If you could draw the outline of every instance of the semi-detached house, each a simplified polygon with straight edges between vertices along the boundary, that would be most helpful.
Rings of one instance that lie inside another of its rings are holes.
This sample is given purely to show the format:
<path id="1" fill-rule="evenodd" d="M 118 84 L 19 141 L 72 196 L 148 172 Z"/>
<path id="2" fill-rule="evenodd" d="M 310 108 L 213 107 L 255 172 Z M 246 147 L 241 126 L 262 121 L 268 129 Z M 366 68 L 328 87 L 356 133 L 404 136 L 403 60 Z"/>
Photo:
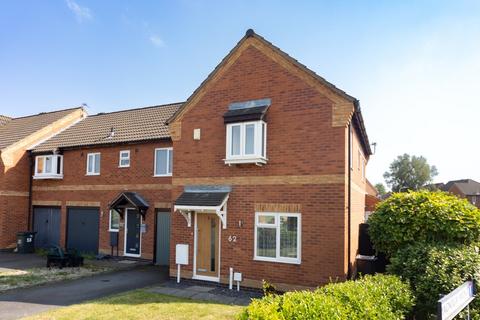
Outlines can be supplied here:
<path id="1" fill-rule="evenodd" d="M 181 270 L 182 278 L 228 283 L 231 269 L 242 274 L 242 286 L 259 287 L 263 278 L 284 289 L 313 287 L 335 278 L 344 279 L 355 273 L 355 258 L 358 247 L 358 225 L 364 221 L 366 185 L 365 170 L 371 151 L 358 101 L 308 69 L 250 29 L 186 102 L 95 115 L 88 117 L 31 150 L 35 165 L 32 186 L 32 223 L 38 233 L 36 243 L 40 246 L 56 242 L 64 247 L 151 260 L 160 265 L 170 265 L 170 276 L 177 276 L 176 245 L 186 245 L 188 262 Z M 55 220 L 55 230 L 44 224 Z"/>

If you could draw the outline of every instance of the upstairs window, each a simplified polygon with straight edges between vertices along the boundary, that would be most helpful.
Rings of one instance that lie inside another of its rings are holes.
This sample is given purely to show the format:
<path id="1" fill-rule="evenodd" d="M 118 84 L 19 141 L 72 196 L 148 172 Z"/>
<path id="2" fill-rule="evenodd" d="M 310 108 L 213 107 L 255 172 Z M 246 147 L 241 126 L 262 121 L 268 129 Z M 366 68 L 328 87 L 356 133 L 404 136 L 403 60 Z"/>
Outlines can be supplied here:
<path id="1" fill-rule="evenodd" d="M 100 170 L 101 154 L 99 153 L 90 153 L 88 154 L 87 155 L 87 175 L 100 175 Z"/>
<path id="2" fill-rule="evenodd" d="M 155 159 L 154 176 L 160 177 L 163 176 L 172 176 L 173 156 L 173 149 L 171 148 L 159 148 L 155 149 Z"/>
<path id="3" fill-rule="evenodd" d="M 43 156 L 37 156 L 35 159 L 35 170 L 34 179 L 59 179 L 63 178 L 63 155 L 45 155 Z"/>
<path id="4" fill-rule="evenodd" d="M 119 167 L 121 168 L 130 167 L 130 151 L 128 150 L 123 150 L 125 151 L 120 151 L 119 156 Z"/>
<path id="5" fill-rule="evenodd" d="M 242 163 L 249 163 L 266 164 L 266 130 L 267 124 L 263 121 L 259 121 L 247 122 L 227 124 L 226 129 L 227 142 L 226 149 L 226 156 L 225 163 L 229 164 Z"/>

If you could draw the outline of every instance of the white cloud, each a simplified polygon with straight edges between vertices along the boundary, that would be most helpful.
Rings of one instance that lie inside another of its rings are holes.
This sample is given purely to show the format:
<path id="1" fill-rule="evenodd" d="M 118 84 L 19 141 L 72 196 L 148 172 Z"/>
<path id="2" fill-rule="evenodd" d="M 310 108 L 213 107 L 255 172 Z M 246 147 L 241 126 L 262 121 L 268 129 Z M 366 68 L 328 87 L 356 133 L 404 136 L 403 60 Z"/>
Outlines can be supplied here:
<path id="1" fill-rule="evenodd" d="M 87 7 L 83 7 L 79 5 L 79 4 L 72 0 L 66 0 L 66 3 L 68 7 L 74 14 L 78 22 L 82 22 L 86 20 L 90 20 L 94 17 L 93 16 L 90 9 Z"/>
<path id="2" fill-rule="evenodd" d="M 154 34 L 150 36 L 150 42 L 155 46 L 160 48 L 165 46 L 165 42 L 157 35 Z"/>

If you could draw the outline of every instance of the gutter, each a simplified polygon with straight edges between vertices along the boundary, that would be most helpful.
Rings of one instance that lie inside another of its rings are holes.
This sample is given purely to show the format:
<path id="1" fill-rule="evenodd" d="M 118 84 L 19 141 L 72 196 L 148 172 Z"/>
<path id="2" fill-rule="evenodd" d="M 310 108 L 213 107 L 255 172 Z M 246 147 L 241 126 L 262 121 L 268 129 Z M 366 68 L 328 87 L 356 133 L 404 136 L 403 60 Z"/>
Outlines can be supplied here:
<path id="1" fill-rule="evenodd" d="M 28 207 L 28 213 L 27 230 L 29 231 L 33 231 L 32 228 L 32 191 L 33 177 L 34 171 L 33 173 L 34 167 L 34 158 L 31 151 L 28 152 L 29 156 L 29 186 Z"/>
<path id="2" fill-rule="evenodd" d="M 351 164 L 352 144 L 352 128 L 351 123 L 348 126 L 348 168 L 347 166 L 348 174 L 348 201 L 347 205 L 348 209 L 347 218 L 348 216 L 348 224 L 347 228 L 348 232 L 347 239 L 347 252 L 348 262 L 347 275 L 347 279 L 351 279 L 351 175 L 351 171 L 352 162 Z"/>

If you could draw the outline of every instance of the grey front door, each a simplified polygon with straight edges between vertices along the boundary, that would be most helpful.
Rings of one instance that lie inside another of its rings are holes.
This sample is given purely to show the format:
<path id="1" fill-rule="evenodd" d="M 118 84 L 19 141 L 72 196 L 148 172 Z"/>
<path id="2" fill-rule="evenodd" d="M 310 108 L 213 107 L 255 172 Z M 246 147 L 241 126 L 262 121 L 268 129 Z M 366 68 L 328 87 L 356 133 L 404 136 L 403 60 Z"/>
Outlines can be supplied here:
<path id="1" fill-rule="evenodd" d="M 47 248 L 51 246 L 58 246 L 60 241 L 60 224 L 61 214 L 60 208 L 56 207 L 34 207 L 34 230 L 36 233 L 34 242 L 36 248 Z"/>
<path id="2" fill-rule="evenodd" d="M 125 256 L 135 256 L 137 257 L 141 255 L 141 216 L 138 210 L 131 209 L 127 209 L 126 216 L 125 241 Z"/>
<path id="3" fill-rule="evenodd" d="M 156 242 L 156 259 L 155 264 L 163 266 L 169 266 L 169 259 L 170 237 L 170 212 L 157 212 Z"/>
<path id="4" fill-rule="evenodd" d="M 99 230 L 99 208 L 68 208 L 68 215 L 67 219 L 68 223 L 67 230 L 67 248 L 76 250 L 83 253 L 98 254 Z"/>

